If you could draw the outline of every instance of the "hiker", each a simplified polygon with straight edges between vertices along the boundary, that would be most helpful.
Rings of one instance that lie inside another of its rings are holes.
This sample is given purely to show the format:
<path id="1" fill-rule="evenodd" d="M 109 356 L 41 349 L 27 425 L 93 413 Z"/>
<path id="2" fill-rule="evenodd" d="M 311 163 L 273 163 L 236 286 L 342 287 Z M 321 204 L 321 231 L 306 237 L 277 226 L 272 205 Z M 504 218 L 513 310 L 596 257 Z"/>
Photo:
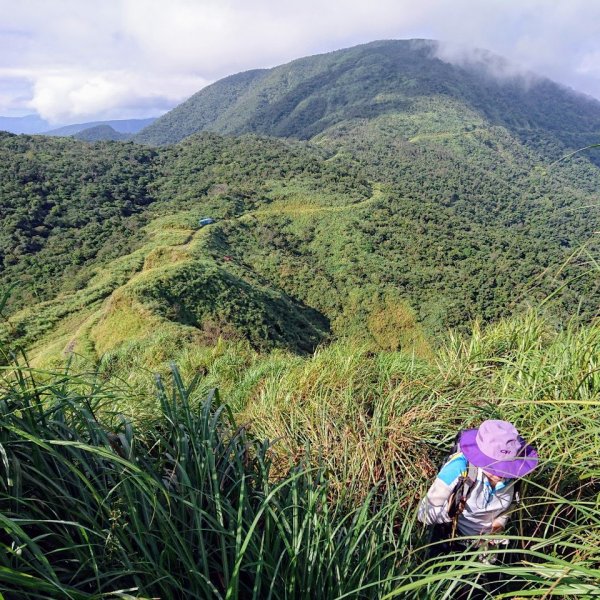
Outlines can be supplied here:
<path id="1" fill-rule="evenodd" d="M 538 463 L 537 451 L 525 442 L 511 423 L 499 420 L 485 420 L 477 429 L 465 430 L 459 436 L 455 453 L 451 455 L 441 469 L 426 496 L 420 503 L 418 517 L 422 523 L 434 526 L 432 542 L 441 542 L 431 547 L 432 553 L 439 554 L 471 546 L 473 540 L 454 540 L 455 535 L 473 537 L 498 533 L 504 529 L 508 516 L 508 511 L 518 495 L 518 480 L 534 470 Z"/>

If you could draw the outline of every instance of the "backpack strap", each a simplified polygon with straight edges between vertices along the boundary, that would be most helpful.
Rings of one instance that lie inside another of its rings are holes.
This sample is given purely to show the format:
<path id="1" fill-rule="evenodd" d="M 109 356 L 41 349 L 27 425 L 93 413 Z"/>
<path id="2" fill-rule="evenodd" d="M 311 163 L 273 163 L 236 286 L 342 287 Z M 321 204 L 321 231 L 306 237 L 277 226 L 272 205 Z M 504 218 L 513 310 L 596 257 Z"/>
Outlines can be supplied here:
<path id="1" fill-rule="evenodd" d="M 458 519 L 464 510 L 471 493 L 473 490 L 477 481 L 478 468 L 470 463 L 467 463 L 467 469 L 459 478 L 450 497 L 449 503 L 448 514 L 452 521 L 452 533 L 451 537 L 455 536 L 457 527 Z"/>
<path id="2" fill-rule="evenodd" d="M 517 508 L 518 507 L 519 507 L 521 503 L 521 493 L 522 481 L 519 477 L 519 479 L 517 479 L 513 485 L 514 494 L 513 497 L 513 502 Z"/>

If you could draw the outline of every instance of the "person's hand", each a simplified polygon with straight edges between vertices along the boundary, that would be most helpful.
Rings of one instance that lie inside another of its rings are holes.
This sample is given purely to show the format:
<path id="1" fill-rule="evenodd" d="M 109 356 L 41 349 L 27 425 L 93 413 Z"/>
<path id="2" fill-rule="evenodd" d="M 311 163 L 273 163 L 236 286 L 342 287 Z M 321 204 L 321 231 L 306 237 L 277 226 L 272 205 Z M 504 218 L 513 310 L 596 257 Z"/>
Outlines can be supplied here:
<path id="1" fill-rule="evenodd" d="M 479 547 L 492 548 L 508 544 L 506 539 L 492 539 L 486 538 L 484 539 L 480 539 L 478 545 Z"/>
<path id="2" fill-rule="evenodd" d="M 492 523 L 492 527 L 490 533 L 495 534 L 501 532 L 504 528 L 504 523 L 500 521 L 496 520 Z"/>

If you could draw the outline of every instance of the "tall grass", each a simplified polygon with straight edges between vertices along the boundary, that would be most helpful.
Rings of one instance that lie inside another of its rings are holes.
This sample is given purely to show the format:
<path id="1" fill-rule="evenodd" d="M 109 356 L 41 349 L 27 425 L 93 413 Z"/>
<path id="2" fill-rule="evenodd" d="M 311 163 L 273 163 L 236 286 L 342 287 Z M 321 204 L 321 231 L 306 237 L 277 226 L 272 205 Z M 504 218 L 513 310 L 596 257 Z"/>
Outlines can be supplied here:
<path id="1" fill-rule="evenodd" d="M 172 389 L 157 381 L 160 414 L 140 432 L 110 412 L 107 404 L 121 392 L 66 373 L 42 384 L 25 365 L 14 365 L 5 375 L 0 418 L 3 471 L 0 588 L 21 598 L 88 598 L 124 594 L 166 598 L 223 598 L 370 597 L 359 589 L 380 583 L 380 590 L 389 590 L 400 539 L 394 526 L 397 505 L 393 502 L 382 504 L 375 494 L 350 513 L 328 502 L 329 486 L 323 469 L 301 464 L 293 466 L 282 480 L 272 479 L 270 445 L 251 439 L 243 428 L 236 426 L 227 406 L 220 403 L 216 393 L 198 403 L 192 400 L 194 385 L 186 387 L 174 369 Z"/>
<path id="2" fill-rule="evenodd" d="M 307 359 L 286 360 L 286 355 L 229 357 L 227 347 L 210 357 L 203 353 L 202 377 L 190 378 L 188 386 L 173 367 L 168 386 L 158 378 L 155 408 L 136 421 L 122 416 L 114 408 L 129 406 L 133 389 L 100 371 L 86 374 L 33 372 L 22 359 L 3 368 L 0 420 L 1 519 L 0 588 L 8 598 L 91 598 L 128 596 L 150 598 L 437 598 L 483 597 L 600 598 L 600 426 L 597 419 L 600 387 L 598 325 L 557 331 L 535 314 L 484 329 L 476 328 L 470 337 L 452 337 L 431 362 L 398 353 L 374 353 L 336 344 Z M 427 532 L 416 522 L 415 508 L 456 431 L 490 417 L 509 418 L 538 447 L 543 463 L 524 484 L 524 501 L 512 517 L 506 535 L 512 544 L 428 559 Z M 237 418 L 208 386 L 219 382 L 232 393 Z M 187 354 L 184 367 L 188 374 L 199 370 L 196 357 Z"/>

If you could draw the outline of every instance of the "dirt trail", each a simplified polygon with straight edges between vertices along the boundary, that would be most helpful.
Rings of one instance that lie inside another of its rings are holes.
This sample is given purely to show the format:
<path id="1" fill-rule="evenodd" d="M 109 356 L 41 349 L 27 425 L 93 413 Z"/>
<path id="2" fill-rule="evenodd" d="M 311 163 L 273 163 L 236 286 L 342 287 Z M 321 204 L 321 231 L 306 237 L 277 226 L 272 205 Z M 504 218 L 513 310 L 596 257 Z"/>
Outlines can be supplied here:
<path id="1" fill-rule="evenodd" d="M 268 207 L 259 209 L 250 213 L 247 213 L 233 220 L 238 220 L 247 219 L 253 216 L 259 217 L 261 216 L 288 215 L 308 215 L 318 213 L 333 213 L 364 208 L 381 199 L 383 195 L 380 184 L 373 185 L 373 192 L 372 196 L 362 201 L 356 203 L 336 206 L 318 206 L 302 204 L 292 204 L 284 202 L 280 202 Z"/>

